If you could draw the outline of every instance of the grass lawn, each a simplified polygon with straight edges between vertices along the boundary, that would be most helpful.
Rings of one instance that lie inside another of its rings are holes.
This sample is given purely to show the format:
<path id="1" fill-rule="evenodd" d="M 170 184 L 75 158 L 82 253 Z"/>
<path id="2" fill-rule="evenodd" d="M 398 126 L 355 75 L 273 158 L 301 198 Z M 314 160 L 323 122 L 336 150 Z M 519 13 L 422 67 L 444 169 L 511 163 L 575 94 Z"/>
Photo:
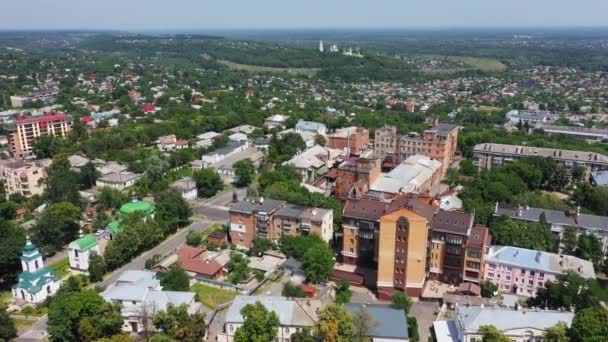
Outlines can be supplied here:
<path id="1" fill-rule="evenodd" d="M 215 309 L 219 305 L 233 300 L 237 293 L 233 291 L 214 287 L 202 284 L 196 284 L 192 286 L 191 291 L 196 292 L 198 301 L 207 307 L 211 309 Z"/>
<path id="2" fill-rule="evenodd" d="M 31 327 L 36 321 L 37 320 L 32 320 L 22 319 L 16 318 L 15 320 L 14 318 L 15 325 L 18 330 L 25 330 Z"/>
<path id="3" fill-rule="evenodd" d="M 33 313 L 28 314 L 27 317 L 38 318 L 48 314 L 48 308 L 46 307 L 36 307 L 32 305 L 32 307 L 35 309 L 31 312 Z M 21 312 L 23 311 L 17 311 L 13 313 L 15 314 L 13 315 L 20 316 L 27 316 Z"/>
<path id="4" fill-rule="evenodd" d="M 219 60 L 220 63 L 225 65 L 232 69 L 239 70 L 251 71 L 256 72 L 285 72 L 293 74 L 301 74 L 309 76 L 315 75 L 320 69 L 314 68 L 291 68 L 271 67 L 251 65 L 235 63 L 227 60 Z"/>
<path id="5" fill-rule="evenodd" d="M 205 231 L 201 232 L 201 235 L 202 241 L 206 241 L 207 237 L 213 232 L 217 231 L 221 231 L 223 229 L 223 225 L 221 224 L 215 224 L 206 229 Z"/>
<path id="6" fill-rule="evenodd" d="M 68 257 L 59 260 L 53 263 L 48 266 L 50 269 L 54 270 L 57 277 L 61 279 L 69 275 L 70 274 L 69 261 Z"/>

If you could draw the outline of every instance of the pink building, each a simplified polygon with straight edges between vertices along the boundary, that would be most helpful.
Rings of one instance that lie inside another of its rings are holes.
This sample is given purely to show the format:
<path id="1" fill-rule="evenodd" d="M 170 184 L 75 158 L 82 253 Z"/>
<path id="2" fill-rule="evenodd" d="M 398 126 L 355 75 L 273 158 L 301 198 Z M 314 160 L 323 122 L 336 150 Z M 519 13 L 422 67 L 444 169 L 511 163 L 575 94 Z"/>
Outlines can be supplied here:
<path id="1" fill-rule="evenodd" d="M 556 281 L 557 276 L 568 271 L 573 271 L 585 278 L 595 278 L 594 268 L 591 262 L 571 256 L 561 255 L 509 246 L 492 246 L 486 257 L 484 279 L 496 284 L 500 292 L 509 293 L 525 296 L 534 296 L 538 288 L 544 287 L 546 283 Z"/>

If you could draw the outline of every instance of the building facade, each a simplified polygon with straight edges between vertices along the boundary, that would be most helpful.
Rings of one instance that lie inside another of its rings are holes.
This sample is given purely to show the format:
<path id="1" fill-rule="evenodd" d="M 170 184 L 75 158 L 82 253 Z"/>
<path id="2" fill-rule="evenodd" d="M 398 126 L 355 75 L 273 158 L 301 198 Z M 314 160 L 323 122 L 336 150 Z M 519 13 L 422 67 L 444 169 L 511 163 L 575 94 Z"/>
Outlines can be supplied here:
<path id="1" fill-rule="evenodd" d="M 584 278 L 595 278 L 594 266 L 591 262 L 572 256 L 555 254 L 539 251 L 507 246 L 491 246 L 486 259 L 484 280 L 490 281 L 497 286 L 499 291 L 529 297 L 534 296 L 539 288 L 543 288 L 547 282 L 556 282 L 558 276 L 569 271 L 573 272 Z"/>
<path id="2" fill-rule="evenodd" d="M 347 155 L 360 155 L 363 151 L 367 150 L 370 143 L 369 132 L 367 129 L 358 127 L 349 127 L 340 129 L 335 132 L 328 135 L 328 146 L 333 149 L 341 149 L 347 151 Z"/>
<path id="3" fill-rule="evenodd" d="M 88 234 L 83 236 L 69 244 L 68 249 L 69 264 L 71 269 L 75 271 L 84 273 L 88 273 L 90 259 L 93 252 L 94 253 L 100 256 L 100 250 L 98 242 L 93 234 Z"/>
<path id="4" fill-rule="evenodd" d="M 381 161 L 377 158 L 352 157 L 346 160 L 339 165 L 337 169 L 337 174 L 335 184 L 335 195 L 338 199 L 347 200 L 353 188 L 356 184 L 361 184 L 366 192 L 369 188 L 369 184 L 374 183 L 381 173 Z"/>
<path id="5" fill-rule="evenodd" d="M 542 157 L 551 158 L 564 167 L 567 173 L 571 174 L 575 167 L 579 166 L 584 167 L 588 175 L 592 172 L 604 170 L 608 170 L 608 157 L 598 153 L 547 148 L 543 148 L 502 144 L 487 143 L 475 145 L 473 152 L 474 164 L 483 169 L 488 169 L 508 163 L 512 161 L 528 157 Z"/>
<path id="6" fill-rule="evenodd" d="M 232 243 L 242 247 L 249 248 L 253 247 L 253 240 L 257 236 L 269 239 L 276 242 L 283 236 L 295 236 L 313 234 L 317 235 L 327 242 L 333 238 L 333 211 L 319 208 L 308 208 L 297 206 L 278 200 L 260 198 L 255 201 L 241 201 L 230 208 L 230 231 Z"/>
<path id="7" fill-rule="evenodd" d="M 28 103 L 37 102 L 41 102 L 44 104 L 50 104 L 55 102 L 59 94 L 59 90 L 55 89 L 50 89 L 48 90 L 44 90 L 23 95 L 15 95 L 10 97 L 11 105 L 14 108 L 21 108 Z"/>
<path id="8" fill-rule="evenodd" d="M 401 163 L 411 156 L 420 154 L 439 161 L 442 163 L 443 173 L 447 170 L 453 159 L 457 150 L 457 142 L 459 129 L 457 125 L 445 123 L 433 123 L 432 127 L 426 130 L 421 134 L 415 133 L 411 133 L 403 135 L 397 133 L 396 127 L 390 126 L 386 126 L 380 129 L 376 130 L 374 144 L 374 155 L 384 160 L 390 160 L 396 163 Z"/>
<path id="9" fill-rule="evenodd" d="M 7 195 L 18 194 L 27 197 L 35 195 L 42 195 L 45 187 L 42 181 L 46 176 L 44 168 L 33 163 L 20 161 L 18 162 L 0 163 L 0 176 L 4 184 L 4 190 Z"/>
<path id="10" fill-rule="evenodd" d="M 59 113 L 51 112 L 38 117 L 29 117 L 23 116 L 17 117 L 13 124 L 5 125 L 5 129 L 7 132 L 9 151 L 12 156 L 16 158 L 23 159 L 32 157 L 33 148 L 36 141 L 40 136 L 47 135 L 65 138 L 70 132 L 73 124 L 72 120 L 68 115 Z"/>

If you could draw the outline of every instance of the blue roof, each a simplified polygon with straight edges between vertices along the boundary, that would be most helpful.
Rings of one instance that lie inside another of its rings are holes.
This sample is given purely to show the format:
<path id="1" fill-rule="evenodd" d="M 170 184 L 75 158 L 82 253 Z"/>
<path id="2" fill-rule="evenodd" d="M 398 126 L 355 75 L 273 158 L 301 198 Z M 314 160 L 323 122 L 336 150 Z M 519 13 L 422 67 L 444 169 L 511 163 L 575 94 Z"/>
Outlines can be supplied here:
<path id="1" fill-rule="evenodd" d="M 298 129 L 306 131 L 317 131 L 323 129 L 325 129 L 325 125 L 321 123 L 309 121 L 299 120 L 297 124 L 296 125 L 296 129 Z"/>
<path id="2" fill-rule="evenodd" d="M 516 247 L 506 246 L 492 246 L 486 261 L 490 263 L 499 263 L 529 269 L 543 270 L 549 272 L 553 272 L 556 271 L 552 268 L 551 259 L 552 254 L 550 253 Z"/>
<path id="3" fill-rule="evenodd" d="M 345 306 L 351 314 L 363 309 L 367 310 L 375 322 L 375 325 L 369 336 L 375 338 L 398 339 L 408 339 L 409 337 L 408 333 L 407 318 L 405 312 L 399 309 L 395 309 L 385 305 L 346 304 Z"/>

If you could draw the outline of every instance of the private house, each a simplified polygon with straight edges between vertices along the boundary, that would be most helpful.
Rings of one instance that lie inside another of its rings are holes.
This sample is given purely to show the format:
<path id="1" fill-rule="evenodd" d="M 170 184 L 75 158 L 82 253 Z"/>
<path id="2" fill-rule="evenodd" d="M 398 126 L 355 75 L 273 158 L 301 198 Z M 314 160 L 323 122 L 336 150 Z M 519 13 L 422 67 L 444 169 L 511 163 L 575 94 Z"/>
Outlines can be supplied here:
<path id="1" fill-rule="evenodd" d="M 77 272 L 88 273 L 89 263 L 92 253 L 96 253 L 97 255 L 101 255 L 100 247 L 96 238 L 93 234 L 87 234 L 70 243 L 68 247 L 68 255 L 70 268 Z"/>
<path id="2" fill-rule="evenodd" d="M 226 146 L 217 149 L 202 156 L 203 167 L 207 167 L 211 165 L 219 162 L 230 156 L 243 151 L 248 147 L 248 142 L 239 142 L 231 141 Z"/>
<path id="3" fill-rule="evenodd" d="M 239 132 L 237 132 L 232 134 L 228 136 L 229 141 L 240 142 L 247 142 L 248 138 L 246 134 Z"/>
<path id="4" fill-rule="evenodd" d="M 196 145 L 199 147 L 208 147 L 212 145 L 214 140 L 222 136 L 221 135 L 221 134 L 211 131 L 212 132 L 207 132 L 199 135 L 196 137 L 197 139 Z"/>
<path id="5" fill-rule="evenodd" d="M 324 174 L 337 162 L 341 161 L 345 156 L 344 151 L 339 149 L 333 149 L 317 145 L 316 145 L 291 158 L 289 161 L 284 162 L 284 165 L 292 165 L 303 177 L 302 182 L 314 181 L 318 177 Z"/>
<path id="6" fill-rule="evenodd" d="M 372 342 L 409 342 L 409 337 L 407 319 L 404 310 L 396 309 L 386 305 L 370 304 L 357 304 L 349 303 L 344 305 L 351 315 L 351 316 L 361 311 L 367 311 L 375 324 L 367 336 Z"/>
<path id="7" fill-rule="evenodd" d="M 196 184 L 190 177 L 186 177 L 178 180 L 171 184 L 171 188 L 179 192 L 184 199 L 189 200 L 195 200 L 198 196 L 198 192 Z"/>
<path id="8" fill-rule="evenodd" d="M 247 305 L 259 302 L 270 311 L 274 311 L 279 318 L 279 324 L 276 341 L 281 342 L 287 342 L 291 341 L 291 335 L 300 330 L 306 328 L 312 328 L 317 320 L 319 311 L 323 306 L 320 300 L 289 298 L 273 296 L 237 296 L 227 310 L 223 331 L 218 334 L 217 338 L 218 342 L 233 342 L 235 333 L 238 328 L 244 324 L 244 318 L 240 311 Z"/>
<path id="9" fill-rule="evenodd" d="M 608 170 L 604 170 L 606 171 L 600 171 L 592 172 L 591 175 L 590 180 L 592 185 L 597 186 L 608 186 Z"/>
<path id="10" fill-rule="evenodd" d="M 182 246 L 177 252 L 177 262 L 179 267 L 185 271 L 191 277 L 199 277 L 217 280 L 226 275 L 223 265 L 214 260 L 210 260 L 207 254 L 207 249 L 203 247 Z"/>
<path id="11" fill-rule="evenodd" d="M 176 135 L 172 134 L 173 135 L 162 136 L 158 138 L 157 142 L 157 148 L 162 152 L 166 152 L 188 148 L 188 142 L 185 140 L 177 139 Z"/>
<path id="12" fill-rule="evenodd" d="M 537 290 L 544 287 L 546 283 L 557 281 L 557 277 L 562 274 L 571 271 L 585 278 L 595 278 L 595 273 L 593 265 L 590 261 L 567 255 L 561 255 L 509 246 L 492 246 L 486 257 L 484 279 L 494 283 L 501 292 L 510 293 L 528 297 L 535 295 Z"/>
<path id="13" fill-rule="evenodd" d="M 121 172 L 113 172 L 106 174 L 102 176 L 96 180 L 96 187 L 109 187 L 118 190 L 123 190 L 134 185 L 141 176 L 142 175 L 126 171 Z"/>
<path id="14" fill-rule="evenodd" d="M 296 133 L 305 132 L 310 132 L 315 134 L 326 135 L 327 133 L 327 129 L 326 125 L 321 123 L 309 121 L 299 120 L 295 127 L 295 131 Z"/>
<path id="15" fill-rule="evenodd" d="M 193 314 L 201 310 L 201 304 L 196 301 L 196 294 L 193 292 L 163 291 L 160 281 L 156 278 L 156 273 L 148 271 L 124 271 L 114 283 L 109 285 L 100 295 L 108 302 L 122 305 L 121 311 L 124 321 L 122 328 L 123 332 L 130 333 L 139 333 L 145 330 L 144 321 L 149 319 L 154 313 L 162 310 L 166 310 L 169 304 L 176 306 L 184 304 L 188 306 L 188 313 Z"/>
<path id="16" fill-rule="evenodd" d="M 61 284 L 61 280 L 56 276 L 53 270 L 44 266 L 43 257 L 38 248 L 28 240 L 22 251 L 21 259 L 22 271 L 18 277 L 18 283 L 12 287 L 12 296 L 17 300 L 21 300 L 28 303 L 37 304 L 44 302 L 48 297 L 53 295 L 59 288 Z"/>
<path id="17" fill-rule="evenodd" d="M 574 312 L 560 311 L 552 311 L 535 309 L 531 310 L 526 309 L 492 308 L 480 306 L 456 306 L 456 319 L 448 321 L 434 321 L 433 326 L 437 342 L 478 342 L 483 340 L 480 331 L 480 327 L 490 325 L 494 326 L 508 337 L 510 341 L 518 342 L 541 341 L 545 330 L 561 322 L 565 323 L 568 328 L 571 324 L 574 316 Z"/>
<path id="18" fill-rule="evenodd" d="M 289 118 L 289 116 L 278 114 L 269 117 L 265 119 L 264 126 L 266 129 L 270 130 L 274 128 L 279 128 L 284 129 L 286 125 L 286 123 Z"/>

